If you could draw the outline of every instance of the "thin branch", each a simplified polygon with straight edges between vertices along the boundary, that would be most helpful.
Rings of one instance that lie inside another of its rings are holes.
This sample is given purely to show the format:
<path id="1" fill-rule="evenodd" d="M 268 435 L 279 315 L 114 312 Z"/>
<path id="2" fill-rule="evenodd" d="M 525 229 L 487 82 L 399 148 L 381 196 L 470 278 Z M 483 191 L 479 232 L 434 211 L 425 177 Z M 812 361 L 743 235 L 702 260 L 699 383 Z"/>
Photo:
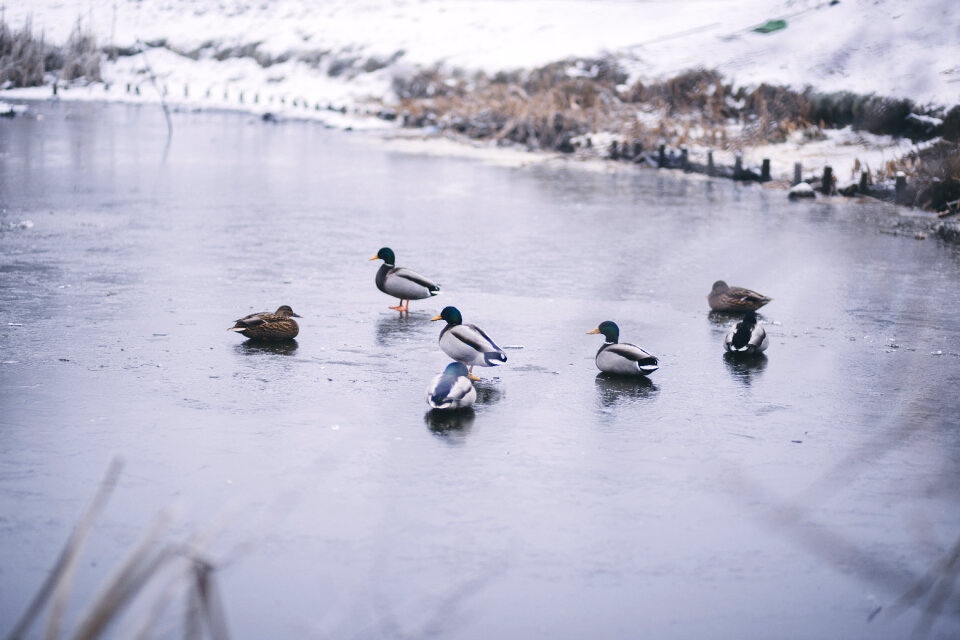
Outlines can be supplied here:
<path id="1" fill-rule="evenodd" d="M 167 104 L 163 92 L 159 86 L 156 75 L 150 64 L 147 56 L 145 44 L 138 38 L 136 42 L 139 50 L 143 58 L 145 67 L 148 73 L 149 79 L 157 92 L 160 99 L 160 103 L 165 117 L 168 129 L 168 145 L 173 133 L 173 126 L 168 105 Z"/>
<path id="2" fill-rule="evenodd" d="M 115 486 L 123 465 L 123 460 L 116 456 L 111 462 L 96 494 L 72 532 L 52 571 L 15 627 L 8 637 L 9 640 L 19 640 L 24 635 L 51 595 L 56 592 L 54 607 L 47 629 L 47 637 L 56 637 L 69 594 L 69 587 L 76 565 L 76 561 L 93 524 L 105 506 Z"/>

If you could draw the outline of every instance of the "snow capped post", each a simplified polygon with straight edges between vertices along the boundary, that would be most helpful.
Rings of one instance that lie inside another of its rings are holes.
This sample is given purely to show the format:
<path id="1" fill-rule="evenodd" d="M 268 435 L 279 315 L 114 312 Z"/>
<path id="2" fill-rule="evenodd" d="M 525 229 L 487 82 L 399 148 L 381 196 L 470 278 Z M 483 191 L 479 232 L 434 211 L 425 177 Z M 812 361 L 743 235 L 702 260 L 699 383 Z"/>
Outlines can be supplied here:
<path id="1" fill-rule="evenodd" d="M 713 151 L 709 150 L 707 154 L 707 175 L 711 177 L 715 175 L 715 168 L 714 164 Z"/>
<path id="2" fill-rule="evenodd" d="M 794 172 L 792 181 L 791 186 L 795 186 L 802 181 L 802 166 L 800 162 L 794 162 Z"/>
<path id="3" fill-rule="evenodd" d="M 667 162 L 666 159 L 665 144 L 661 143 L 659 147 L 658 156 L 658 162 L 657 164 L 658 168 L 662 168 L 666 166 Z"/>
<path id="4" fill-rule="evenodd" d="M 771 179 L 770 161 L 767 157 L 762 160 L 760 180 L 762 182 L 770 181 Z"/>
<path id="5" fill-rule="evenodd" d="M 741 154 L 737 153 L 735 156 L 733 179 L 738 180 L 742 179 L 743 175 L 742 158 Z"/>
<path id="6" fill-rule="evenodd" d="M 906 199 L 906 174 L 902 171 L 897 171 L 895 178 L 895 204 L 907 204 Z"/>
<path id="7" fill-rule="evenodd" d="M 681 148 L 681 156 L 680 161 L 681 165 L 681 169 L 686 172 L 689 168 L 689 163 L 688 150 L 685 146 Z"/>

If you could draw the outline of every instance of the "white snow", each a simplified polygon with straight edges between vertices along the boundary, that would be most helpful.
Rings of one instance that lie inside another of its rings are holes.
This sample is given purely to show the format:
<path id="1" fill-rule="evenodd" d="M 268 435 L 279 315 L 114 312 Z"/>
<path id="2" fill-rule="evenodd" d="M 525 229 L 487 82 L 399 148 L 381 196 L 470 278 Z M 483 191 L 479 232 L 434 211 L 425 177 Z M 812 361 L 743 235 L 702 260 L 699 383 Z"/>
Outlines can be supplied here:
<path id="1" fill-rule="evenodd" d="M 910 98 L 917 103 L 950 106 L 960 103 L 960 10 L 954 0 L 732 0 L 253 0 L 21 0 L 5 7 L 4 20 L 16 29 L 27 20 L 51 42 L 65 42 L 78 19 L 93 30 L 100 45 L 134 46 L 139 42 L 165 41 L 168 48 L 146 47 L 146 55 L 121 57 L 103 65 L 105 84 L 61 90 L 61 98 L 156 102 L 165 90 L 167 101 L 182 108 L 226 107 L 320 119 L 335 126 L 361 126 L 358 120 L 326 108 L 363 104 L 369 97 L 390 101 L 392 78 L 422 67 L 494 71 L 527 68 L 571 57 L 615 56 L 630 74 L 630 80 L 668 77 L 693 67 L 716 69 L 737 86 L 766 82 L 827 91 L 847 91 Z M 904 142 L 867 139 L 852 132 L 833 133 L 823 143 L 787 144 L 751 152 L 758 157 L 810 155 L 814 165 L 832 148 L 847 159 L 835 162 L 838 176 L 853 162 L 848 143 L 851 137 L 861 137 L 855 144 L 874 143 L 872 158 L 860 158 L 861 163 L 880 163 L 903 152 Z M 260 56 L 289 56 L 288 61 L 264 67 L 248 57 L 217 61 L 212 54 L 227 47 L 256 44 Z M 771 19 L 785 19 L 787 28 L 763 35 L 751 29 Z M 50 88 L 2 91 L 9 98 L 50 96 Z M 156 76 L 155 85 L 144 71 L 147 63 Z M 311 55 L 318 61 L 312 65 L 297 59 Z M 342 75 L 329 72 L 344 66 Z M 378 122 L 368 126 L 396 126 Z"/>
<path id="2" fill-rule="evenodd" d="M 739 84 L 768 82 L 911 98 L 920 103 L 955 104 L 960 101 L 960 11 L 955 0 L 843 0 L 834 5 L 829 0 L 341 0 L 89 0 L 73 3 L 56 0 L 32 0 L 5 6 L 6 21 L 15 27 L 28 19 L 53 42 L 64 42 L 79 18 L 91 27 L 101 43 L 125 46 L 162 39 L 179 51 L 192 51 L 209 42 L 224 46 L 260 43 L 260 51 L 274 55 L 300 51 L 331 51 L 334 55 L 386 58 L 401 50 L 400 64 L 433 65 L 493 71 L 529 67 L 573 56 L 589 57 L 610 53 L 623 58 L 638 77 L 666 76 L 694 67 L 716 68 Z M 788 28 L 765 35 L 750 29 L 772 18 L 785 18 Z"/>

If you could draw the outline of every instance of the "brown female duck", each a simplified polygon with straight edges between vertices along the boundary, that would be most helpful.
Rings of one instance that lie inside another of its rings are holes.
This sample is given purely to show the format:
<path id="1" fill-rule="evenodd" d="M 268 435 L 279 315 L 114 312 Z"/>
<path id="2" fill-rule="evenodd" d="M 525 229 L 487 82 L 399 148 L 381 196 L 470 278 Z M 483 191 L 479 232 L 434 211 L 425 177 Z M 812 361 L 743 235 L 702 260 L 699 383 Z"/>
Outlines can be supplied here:
<path id="1" fill-rule="evenodd" d="M 710 308 L 715 311 L 738 312 L 754 311 L 770 302 L 773 299 L 751 290 L 739 287 L 731 287 L 721 280 L 714 283 L 711 292 L 707 297 Z"/>
<path id="2" fill-rule="evenodd" d="M 274 312 L 260 312 L 249 315 L 237 320 L 235 325 L 227 330 L 238 332 L 250 339 L 273 341 L 293 339 L 299 334 L 298 324 L 293 318 L 302 316 L 295 313 L 289 305 L 282 305 Z"/>

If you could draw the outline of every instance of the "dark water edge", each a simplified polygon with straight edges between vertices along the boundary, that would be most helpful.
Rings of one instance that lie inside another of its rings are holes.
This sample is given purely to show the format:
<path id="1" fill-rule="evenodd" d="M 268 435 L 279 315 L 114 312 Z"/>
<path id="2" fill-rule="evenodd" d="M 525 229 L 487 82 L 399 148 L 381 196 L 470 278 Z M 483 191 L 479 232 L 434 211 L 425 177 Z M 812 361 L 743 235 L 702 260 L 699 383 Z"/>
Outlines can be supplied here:
<path id="1" fill-rule="evenodd" d="M 366 135 L 328 130 L 306 122 L 265 123 L 243 114 L 175 113 L 171 147 L 160 110 L 117 104 L 37 104 L 44 118 L 0 121 L 0 619 L 5 633 L 43 579 L 113 454 L 123 453 L 128 467 L 78 571 L 74 615 L 163 505 L 180 504 L 182 535 L 230 504 L 241 514 L 213 558 L 251 535 L 256 543 L 218 575 L 234 636 L 459 637 L 905 637 L 921 622 L 922 605 L 866 620 L 879 605 L 888 608 L 947 553 L 958 536 L 960 331 L 960 252 L 950 244 L 881 233 L 894 214 L 885 206 L 787 202 L 783 193 L 657 172 L 593 172 L 574 166 L 508 167 L 401 152 Z M 446 363 L 428 319 L 451 303 L 508 349 L 508 365 L 484 372 L 476 410 L 457 419 L 431 420 L 422 393 Z M 718 277 L 774 297 L 763 313 L 773 342 L 765 360 L 746 364 L 725 361 L 721 342 L 731 319 L 709 315 L 704 296 Z M 592 359 L 600 341 L 584 334 L 606 318 L 618 321 L 624 337 L 661 357 L 661 368 L 645 386 L 599 376 Z M 441 297 L 412 303 L 410 318 L 398 318 L 372 284 L 376 266 L 366 260 L 383 244 L 395 248 L 399 262 L 441 282 Z M 295 345 L 263 349 L 225 331 L 236 317 L 287 303 L 304 316 Z M 953 637 L 960 629 L 956 596 L 950 596 L 929 637 Z"/>

